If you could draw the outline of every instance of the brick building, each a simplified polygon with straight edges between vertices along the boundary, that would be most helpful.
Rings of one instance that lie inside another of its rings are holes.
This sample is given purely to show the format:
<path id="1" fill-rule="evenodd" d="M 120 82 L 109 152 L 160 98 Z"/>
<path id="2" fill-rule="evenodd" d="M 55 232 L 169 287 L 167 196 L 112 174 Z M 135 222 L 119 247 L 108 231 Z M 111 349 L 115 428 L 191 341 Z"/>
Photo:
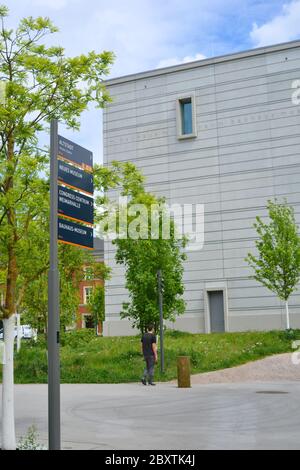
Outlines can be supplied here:
<path id="1" fill-rule="evenodd" d="M 103 279 L 95 279 L 90 270 L 88 265 L 84 267 L 85 274 L 84 279 L 79 284 L 80 296 L 79 313 L 76 325 L 78 329 L 85 328 L 94 328 L 93 320 L 89 312 L 87 304 L 93 288 L 98 285 L 103 285 Z M 104 241 L 96 238 L 94 240 L 94 249 L 92 253 L 98 263 L 103 262 L 104 258 Z M 99 323 L 98 328 L 98 334 L 102 334 L 102 324 Z"/>

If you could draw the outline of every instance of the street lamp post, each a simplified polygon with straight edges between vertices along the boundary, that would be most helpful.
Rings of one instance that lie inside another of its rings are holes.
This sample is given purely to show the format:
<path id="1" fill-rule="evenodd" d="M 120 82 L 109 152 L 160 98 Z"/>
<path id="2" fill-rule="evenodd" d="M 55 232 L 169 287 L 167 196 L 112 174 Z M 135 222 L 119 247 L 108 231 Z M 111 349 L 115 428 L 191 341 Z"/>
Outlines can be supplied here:
<path id="1" fill-rule="evenodd" d="M 159 306 L 160 324 L 160 367 L 161 373 L 164 373 L 164 342 L 163 321 L 163 304 L 162 287 L 162 283 L 161 270 L 158 270 L 157 274 L 158 290 L 158 302 Z"/>

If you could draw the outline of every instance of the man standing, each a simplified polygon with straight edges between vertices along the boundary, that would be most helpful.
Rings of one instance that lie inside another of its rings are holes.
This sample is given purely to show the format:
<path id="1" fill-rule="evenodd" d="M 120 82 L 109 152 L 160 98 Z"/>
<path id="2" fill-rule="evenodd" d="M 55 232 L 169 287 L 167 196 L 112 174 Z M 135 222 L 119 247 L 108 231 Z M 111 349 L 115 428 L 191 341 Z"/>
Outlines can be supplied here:
<path id="1" fill-rule="evenodd" d="M 143 376 L 141 381 L 145 386 L 147 383 L 147 377 L 149 385 L 156 385 L 153 383 L 154 371 L 154 366 L 157 361 L 157 350 L 156 337 L 154 333 L 154 327 L 152 324 L 147 327 L 147 331 L 142 337 L 141 342 L 142 346 L 142 350 L 146 365 Z"/>

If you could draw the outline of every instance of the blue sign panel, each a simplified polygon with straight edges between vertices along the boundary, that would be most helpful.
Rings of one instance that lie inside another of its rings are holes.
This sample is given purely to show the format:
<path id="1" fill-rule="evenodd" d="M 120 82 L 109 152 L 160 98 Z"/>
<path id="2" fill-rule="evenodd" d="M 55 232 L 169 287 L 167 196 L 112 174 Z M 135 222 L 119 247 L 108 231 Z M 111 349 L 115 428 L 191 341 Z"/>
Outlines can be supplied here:
<path id="1" fill-rule="evenodd" d="M 71 189 L 58 185 L 58 213 L 74 220 L 90 224 L 93 224 L 94 219 L 93 208 L 93 198 L 75 191 Z"/>
<path id="2" fill-rule="evenodd" d="M 58 240 L 59 242 L 90 249 L 93 249 L 93 229 L 90 227 L 84 226 L 58 217 Z"/>
<path id="3" fill-rule="evenodd" d="M 92 152 L 69 140 L 64 137 L 58 135 L 58 156 L 59 156 L 66 160 L 79 165 L 83 168 L 91 171 L 93 166 L 93 156 Z"/>
<path id="4" fill-rule="evenodd" d="M 78 189 L 92 195 L 93 193 L 93 176 L 92 174 L 81 169 L 73 166 L 63 161 L 59 160 L 58 163 L 58 181 L 63 183 L 75 189 Z"/>

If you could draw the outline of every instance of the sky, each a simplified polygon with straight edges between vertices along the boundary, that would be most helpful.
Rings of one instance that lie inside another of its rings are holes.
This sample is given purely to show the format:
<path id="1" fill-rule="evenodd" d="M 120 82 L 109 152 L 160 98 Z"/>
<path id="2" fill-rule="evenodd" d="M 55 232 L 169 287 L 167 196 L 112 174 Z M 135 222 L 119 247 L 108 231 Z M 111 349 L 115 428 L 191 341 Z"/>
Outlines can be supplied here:
<path id="1" fill-rule="evenodd" d="M 51 37 L 52 44 L 64 46 L 66 55 L 73 56 L 92 51 L 112 50 L 117 57 L 111 69 L 110 77 L 121 76 L 190 61 L 202 59 L 287 41 L 300 39 L 300 0 L 175 0 L 7 0 L 0 0 L 0 3 L 7 5 L 10 9 L 9 26 L 16 27 L 20 18 L 28 16 L 48 16 L 60 31 Z M 101 163 L 103 158 L 102 141 L 102 111 L 91 108 L 82 115 L 80 132 L 74 132 L 60 125 L 59 133 L 92 151 L 96 162 Z"/>

